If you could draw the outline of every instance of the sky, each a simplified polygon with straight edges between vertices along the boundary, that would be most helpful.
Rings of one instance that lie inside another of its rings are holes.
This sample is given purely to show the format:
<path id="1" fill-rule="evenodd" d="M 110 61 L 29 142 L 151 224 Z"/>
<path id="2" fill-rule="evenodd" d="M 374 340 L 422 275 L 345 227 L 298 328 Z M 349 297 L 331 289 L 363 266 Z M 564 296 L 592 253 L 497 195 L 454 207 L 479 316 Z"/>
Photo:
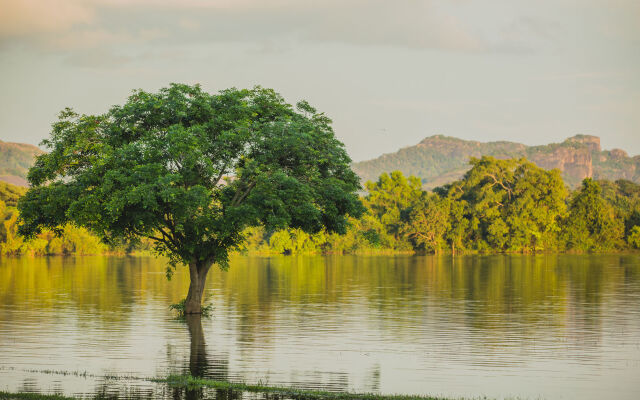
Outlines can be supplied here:
<path id="1" fill-rule="evenodd" d="M 634 0 L 323 0 L 0 0 L 0 140 L 36 144 L 49 135 L 50 126 L 65 106 L 87 114 L 105 113 L 111 105 L 122 104 L 134 88 L 154 91 L 173 82 L 198 83 L 211 93 L 230 87 L 271 86 L 291 103 L 304 99 L 333 119 L 336 134 L 356 162 L 417 143 L 427 136 L 439 134 L 480 141 L 510 140 L 531 145 L 559 142 L 578 133 L 600 136 L 604 149 L 622 148 L 632 155 L 640 154 L 640 1 Z"/>

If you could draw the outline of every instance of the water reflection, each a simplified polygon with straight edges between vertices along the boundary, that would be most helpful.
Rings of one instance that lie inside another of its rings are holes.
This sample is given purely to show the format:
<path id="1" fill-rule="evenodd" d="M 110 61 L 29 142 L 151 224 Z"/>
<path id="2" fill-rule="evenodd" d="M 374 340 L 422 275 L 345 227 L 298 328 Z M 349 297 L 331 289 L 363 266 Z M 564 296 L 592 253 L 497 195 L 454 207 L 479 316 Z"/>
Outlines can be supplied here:
<path id="1" fill-rule="evenodd" d="M 188 328 L 190 339 L 190 347 L 189 370 L 191 376 L 198 377 L 204 377 L 208 367 L 205 340 L 202 327 L 201 315 L 188 314 L 185 317 Z"/>
<path id="2" fill-rule="evenodd" d="M 67 393 L 95 393 L 105 389 L 104 382 L 26 374 L 18 369 L 50 369 L 85 370 L 96 375 L 119 374 L 154 376 L 185 373 L 214 379 L 269 383 L 321 389 L 464 395 L 509 395 L 594 398 L 604 396 L 640 398 L 640 387 L 636 377 L 640 371 L 640 258 L 637 254 L 584 256 L 571 255 L 439 257 L 236 257 L 228 273 L 212 269 L 205 292 L 214 306 L 213 318 L 175 321 L 166 306 L 184 297 L 188 287 L 188 275 L 180 270 L 169 283 L 164 279 L 164 261 L 145 258 L 16 258 L 0 260 L 0 364 L 18 368 L 15 372 L 0 371 L 0 390 L 27 387 Z M 134 389 L 145 394 L 149 384 L 134 383 Z"/>
<path id="3" fill-rule="evenodd" d="M 189 315 L 188 313 L 185 317 L 188 328 L 190 339 L 189 371 L 192 376 L 200 378 L 204 377 L 208 369 L 208 365 L 207 358 L 205 340 L 202 327 L 201 315 Z M 203 390 L 200 388 L 188 388 L 186 391 L 186 400 L 199 399 L 203 397 Z"/>

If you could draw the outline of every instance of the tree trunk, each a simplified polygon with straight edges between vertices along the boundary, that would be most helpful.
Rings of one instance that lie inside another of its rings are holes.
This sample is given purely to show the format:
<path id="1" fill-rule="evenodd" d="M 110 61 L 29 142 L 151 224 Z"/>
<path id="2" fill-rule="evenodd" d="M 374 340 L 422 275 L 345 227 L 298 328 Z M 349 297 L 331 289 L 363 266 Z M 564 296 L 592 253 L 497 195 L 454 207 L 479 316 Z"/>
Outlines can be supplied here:
<path id="1" fill-rule="evenodd" d="M 185 304 L 185 314 L 200 314 L 202 311 L 202 299 L 208 271 L 211 266 L 211 263 L 207 261 L 193 261 L 189 264 L 190 278 L 190 284 L 188 293 Z"/>

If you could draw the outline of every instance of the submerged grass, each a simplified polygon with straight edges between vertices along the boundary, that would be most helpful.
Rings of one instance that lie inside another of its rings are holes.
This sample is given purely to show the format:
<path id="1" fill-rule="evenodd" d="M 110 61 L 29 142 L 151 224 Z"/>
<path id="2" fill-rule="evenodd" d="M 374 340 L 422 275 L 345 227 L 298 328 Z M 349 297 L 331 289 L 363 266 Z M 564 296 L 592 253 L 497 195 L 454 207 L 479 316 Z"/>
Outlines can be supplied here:
<path id="1" fill-rule="evenodd" d="M 307 399 L 312 400 L 448 400 L 452 398 L 438 397 L 423 395 L 389 395 L 370 393 L 334 392 L 318 390 L 313 390 L 282 386 L 268 385 L 259 383 L 255 384 L 250 384 L 238 382 L 221 381 L 199 378 L 188 375 L 173 375 L 163 378 L 154 378 L 120 375 L 96 375 L 84 372 L 57 370 L 25 370 L 26 372 L 72 376 L 87 378 L 100 378 L 108 380 L 131 380 L 144 381 L 161 384 L 166 384 L 173 388 L 190 390 L 204 388 L 232 391 L 257 393 L 266 395 L 270 394 L 290 399 L 301 400 Z M 59 395 L 45 395 L 33 393 L 12 393 L 0 391 L 0 400 L 11 399 L 24 399 L 29 400 L 33 399 L 54 400 L 76 400 L 72 397 L 66 397 Z M 16 370 L 13 368 L 1 368 L 0 369 Z M 487 399 L 485 396 L 477 399 Z M 98 395 L 95 399 L 103 398 Z"/>
<path id="2" fill-rule="evenodd" d="M 177 316 L 179 319 L 183 319 L 187 316 L 185 315 L 186 305 L 186 298 L 178 302 L 179 303 L 174 303 L 169 306 L 169 309 L 177 312 Z M 212 313 L 213 309 L 213 304 L 206 305 L 201 305 L 201 317 L 210 317 Z"/>
<path id="3" fill-rule="evenodd" d="M 57 395 L 46 395 L 35 393 L 26 393 L 28 392 L 14 393 L 0 391 L 0 399 L 5 400 L 75 400 L 74 398 Z"/>
<path id="4" fill-rule="evenodd" d="M 326 400 L 330 399 L 343 400 L 410 400 L 414 399 L 419 400 L 446 400 L 445 398 L 428 396 L 408 395 L 383 395 L 371 393 L 334 392 L 300 389 L 296 388 L 257 384 L 238 383 L 197 378 L 191 376 L 177 375 L 173 375 L 166 378 L 156 380 L 156 382 L 163 382 L 168 384 L 173 387 L 186 388 L 191 389 L 204 387 L 225 390 L 234 390 L 248 392 L 268 394 L 276 394 L 284 397 L 296 399 L 303 399 Z"/>

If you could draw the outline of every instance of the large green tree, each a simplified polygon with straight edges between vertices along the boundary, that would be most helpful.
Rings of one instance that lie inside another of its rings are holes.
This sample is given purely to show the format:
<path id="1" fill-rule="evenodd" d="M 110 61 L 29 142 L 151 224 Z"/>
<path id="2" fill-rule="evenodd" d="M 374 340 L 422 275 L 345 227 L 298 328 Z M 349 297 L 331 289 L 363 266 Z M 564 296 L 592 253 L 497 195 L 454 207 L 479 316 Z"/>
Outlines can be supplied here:
<path id="1" fill-rule="evenodd" d="M 602 188 L 602 197 L 613 207 L 616 218 L 620 218 L 624 221 L 625 229 L 625 237 L 629 236 L 634 227 L 640 226 L 640 185 L 627 180 L 618 180 L 614 182 L 604 181 L 598 181 L 598 185 Z"/>
<path id="2" fill-rule="evenodd" d="M 379 221 L 385 230 L 379 234 L 381 241 L 387 246 L 399 250 L 410 250 L 412 246 L 406 235 L 406 229 L 408 213 L 424 194 L 421 188 L 421 182 L 417 177 L 411 176 L 407 178 L 399 171 L 394 171 L 390 174 L 383 173 L 376 182 L 367 182 L 365 186 L 369 194 L 365 197 L 364 202 L 370 214 Z"/>
<path id="3" fill-rule="evenodd" d="M 570 202 L 569 213 L 565 226 L 565 240 L 568 248 L 583 251 L 599 251 L 615 249 L 623 244 L 624 228 L 624 221 L 616 215 L 615 209 L 602 196 L 602 188 L 597 182 L 590 178 L 585 178 L 579 191 L 575 192 Z"/>
<path id="4" fill-rule="evenodd" d="M 556 247 L 561 218 L 566 212 L 565 200 L 567 193 L 558 170 L 545 171 L 525 159 L 512 159 L 502 160 L 486 156 L 479 159 L 471 158 L 472 167 L 461 180 L 435 190 L 441 196 L 446 196 L 451 200 L 450 231 L 445 236 L 451 244 L 460 247 L 466 243 L 466 247 L 474 247 L 479 250 L 524 251 L 548 250 Z"/>
<path id="5" fill-rule="evenodd" d="M 442 250 L 446 241 L 445 236 L 446 232 L 451 229 L 450 222 L 450 203 L 448 199 L 439 197 L 438 195 L 426 192 L 422 192 L 422 196 L 414 202 L 412 206 L 403 213 L 405 223 L 402 230 L 413 246 L 414 250 L 438 253 Z"/>
<path id="6" fill-rule="evenodd" d="M 359 180 L 350 168 L 350 160 L 342 143 L 335 138 L 330 119 L 302 101 L 294 108 L 273 90 L 258 87 L 251 90 L 228 89 L 212 95 L 197 86 L 174 84 L 155 93 L 136 90 L 124 105 L 113 107 L 103 115 L 80 115 L 69 109 L 64 110 L 53 127 L 50 137 L 42 143 L 51 151 L 38 157 L 28 176 L 31 188 L 19 202 L 22 221 L 20 232 L 31 238 L 43 228 L 56 229 L 68 222 L 89 228 L 107 242 L 151 238 L 156 252 L 169 257 L 168 275 L 177 264 L 189 265 L 190 285 L 186 301 L 186 313 L 199 313 L 207 273 L 214 263 L 226 269 L 229 252 L 244 243 L 243 229 L 261 224 L 269 230 L 291 227 L 310 232 L 346 232 L 348 215 L 359 217 L 363 209 L 355 191 L 360 190 Z"/>

